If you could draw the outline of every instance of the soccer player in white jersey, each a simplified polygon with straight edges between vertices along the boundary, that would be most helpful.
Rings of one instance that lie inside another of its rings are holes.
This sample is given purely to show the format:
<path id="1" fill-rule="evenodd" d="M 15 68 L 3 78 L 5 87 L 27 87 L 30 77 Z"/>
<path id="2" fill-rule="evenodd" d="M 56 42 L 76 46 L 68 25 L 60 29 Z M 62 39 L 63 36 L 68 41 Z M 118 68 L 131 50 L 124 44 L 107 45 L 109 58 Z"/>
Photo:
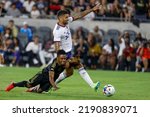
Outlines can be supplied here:
<path id="1" fill-rule="evenodd" d="M 97 11 L 98 10 L 102 7 L 100 6 L 102 5 L 98 4 L 96 6 L 91 9 L 87 10 L 86 10 L 82 12 L 76 16 L 71 17 L 68 11 L 66 10 L 62 10 L 58 11 L 57 15 L 58 21 L 54 28 L 53 32 L 54 38 L 56 52 L 57 51 L 59 50 L 62 49 L 67 53 L 67 57 L 68 59 L 72 57 L 71 55 L 72 47 L 72 40 L 71 33 L 69 27 L 68 22 L 71 22 L 81 18 L 88 14 L 88 13 Z M 78 70 L 79 68 L 79 73 L 82 78 L 86 81 L 91 88 L 95 89 L 95 91 L 97 91 L 100 85 L 100 84 L 99 80 L 97 83 L 93 83 L 93 82 L 90 77 L 86 70 L 84 69 L 83 65 L 79 62 L 77 66 Z M 61 81 L 70 76 L 73 74 L 73 68 L 69 68 L 69 69 L 60 74 L 59 78 L 57 79 L 55 83 L 57 84 Z"/>

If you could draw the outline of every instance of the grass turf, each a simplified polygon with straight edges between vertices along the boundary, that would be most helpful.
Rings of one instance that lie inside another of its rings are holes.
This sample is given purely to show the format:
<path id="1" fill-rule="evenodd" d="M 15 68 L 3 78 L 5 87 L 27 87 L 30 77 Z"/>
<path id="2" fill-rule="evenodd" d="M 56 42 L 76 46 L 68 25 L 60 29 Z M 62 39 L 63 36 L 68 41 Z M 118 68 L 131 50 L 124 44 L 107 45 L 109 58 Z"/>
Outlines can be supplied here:
<path id="1" fill-rule="evenodd" d="M 49 94 L 43 94 L 45 93 L 40 94 L 25 92 L 26 88 L 16 88 L 9 92 L 5 92 L 4 90 L 8 84 L 9 84 L 13 81 L 18 82 L 18 81 L 27 80 L 37 73 L 41 69 L 37 68 L 21 68 L 13 67 L 11 68 L 7 67 L 3 67 L 5 68 L 0 68 L 0 100 L 150 100 L 150 74 L 148 73 L 126 72 L 110 71 L 92 70 L 88 70 L 88 72 L 92 78 L 94 82 L 99 81 L 102 83 L 98 92 L 96 92 L 87 85 L 77 72 L 78 71 L 75 71 L 73 76 L 69 78 L 57 85 L 61 88 L 57 91 L 53 91 Z M 116 91 L 115 95 L 110 97 L 107 97 L 103 95 L 102 91 L 103 87 L 105 84 L 111 84 L 115 87 Z"/>

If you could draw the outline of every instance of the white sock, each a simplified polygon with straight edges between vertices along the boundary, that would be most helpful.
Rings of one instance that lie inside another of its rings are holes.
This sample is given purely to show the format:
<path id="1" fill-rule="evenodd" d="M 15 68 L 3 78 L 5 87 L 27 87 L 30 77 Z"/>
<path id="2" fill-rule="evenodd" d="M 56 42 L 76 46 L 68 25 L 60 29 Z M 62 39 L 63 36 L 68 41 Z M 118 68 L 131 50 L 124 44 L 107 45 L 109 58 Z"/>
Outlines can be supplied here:
<path id="1" fill-rule="evenodd" d="M 79 69 L 79 73 L 83 79 L 87 82 L 89 86 L 93 88 L 93 84 L 94 84 L 86 70 L 82 67 L 82 68 Z"/>
<path id="2" fill-rule="evenodd" d="M 64 80 L 66 77 L 66 73 L 64 72 L 62 72 L 57 79 L 56 78 L 55 84 L 57 84 Z"/>

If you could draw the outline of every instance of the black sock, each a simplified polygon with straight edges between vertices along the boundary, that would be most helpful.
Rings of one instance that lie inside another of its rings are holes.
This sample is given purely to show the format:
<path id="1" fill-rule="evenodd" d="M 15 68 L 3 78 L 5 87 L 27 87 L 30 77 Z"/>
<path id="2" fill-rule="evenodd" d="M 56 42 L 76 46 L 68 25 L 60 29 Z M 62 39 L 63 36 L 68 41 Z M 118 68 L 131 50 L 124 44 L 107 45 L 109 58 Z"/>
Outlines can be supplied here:
<path id="1" fill-rule="evenodd" d="M 27 83 L 29 82 L 26 81 L 20 81 L 22 82 L 14 83 L 15 88 L 16 87 L 27 87 Z"/>

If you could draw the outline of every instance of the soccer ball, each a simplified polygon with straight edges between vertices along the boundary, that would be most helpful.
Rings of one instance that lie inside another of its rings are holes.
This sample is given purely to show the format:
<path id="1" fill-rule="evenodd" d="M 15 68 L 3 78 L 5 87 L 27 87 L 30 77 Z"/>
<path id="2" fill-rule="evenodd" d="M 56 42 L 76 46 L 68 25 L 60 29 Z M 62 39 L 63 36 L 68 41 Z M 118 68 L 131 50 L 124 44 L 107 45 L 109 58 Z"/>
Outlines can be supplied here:
<path id="1" fill-rule="evenodd" d="M 112 96 L 113 94 L 114 96 L 115 90 L 114 86 L 110 85 L 112 84 L 108 84 L 104 86 L 103 90 L 103 94 L 108 97 Z"/>

